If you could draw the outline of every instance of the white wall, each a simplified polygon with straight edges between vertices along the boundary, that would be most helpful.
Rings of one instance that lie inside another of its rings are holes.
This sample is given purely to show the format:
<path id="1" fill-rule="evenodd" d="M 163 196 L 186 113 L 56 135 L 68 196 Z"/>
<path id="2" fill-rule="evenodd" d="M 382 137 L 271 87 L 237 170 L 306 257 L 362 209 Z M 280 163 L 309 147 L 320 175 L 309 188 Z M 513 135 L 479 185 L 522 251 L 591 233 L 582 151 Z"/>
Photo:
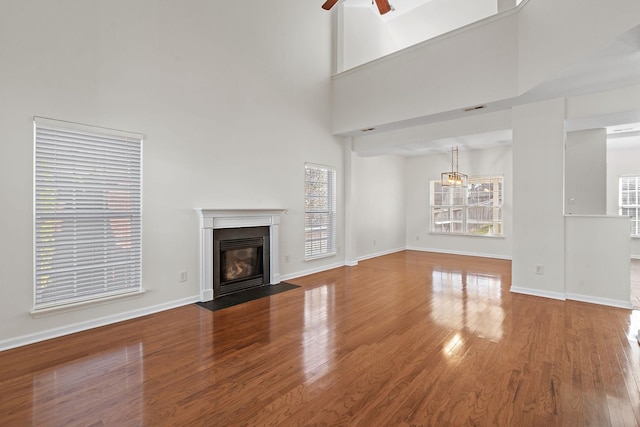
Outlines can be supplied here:
<path id="1" fill-rule="evenodd" d="M 343 54 L 343 67 L 337 71 L 344 71 L 394 52 L 416 44 L 477 21 L 497 13 L 497 0 L 432 0 L 406 13 L 397 15 L 393 12 L 381 17 L 375 7 L 349 7 L 347 3 L 343 9 L 343 25 L 338 42 L 341 46 Z"/>
<path id="2" fill-rule="evenodd" d="M 406 169 L 406 183 L 407 247 L 411 249 L 511 259 L 513 240 L 512 201 L 513 176 L 512 171 L 512 151 L 511 147 L 466 151 L 460 151 L 459 170 L 471 176 L 487 176 L 500 175 L 504 176 L 503 221 L 504 237 L 453 236 L 430 234 L 430 180 L 440 180 L 440 173 L 450 169 L 450 153 L 408 158 Z"/>
<path id="3" fill-rule="evenodd" d="M 515 1 L 517 0 L 498 0 L 497 2 L 497 6 L 498 12 L 501 12 L 515 7 L 519 4 L 521 0 Z"/>
<path id="4" fill-rule="evenodd" d="M 585 0 L 532 0 L 523 5 L 518 13 L 517 35 L 518 43 L 518 92 L 523 93 L 556 75 L 588 54 L 608 44 L 611 40 L 637 26 L 640 13 L 640 2 L 633 0 L 583 1 Z"/>
<path id="5" fill-rule="evenodd" d="M 640 122 L 640 85 L 633 85 L 605 91 L 601 91 L 574 97 L 567 98 L 567 123 L 574 129 L 584 129 L 620 125 Z M 632 136 L 623 141 L 616 138 L 608 138 L 607 146 L 607 215 L 618 215 L 618 179 L 619 175 L 640 173 L 640 152 L 636 147 L 640 146 L 640 137 Z M 640 258 L 640 239 L 631 238 L 631 255 L 635 258 Z"/>
<path id="6" fill-rule="evenodd" d="M 565 256 L 566 268 L 565 285 L 566 295 L 568 299 L 597 303 L 631 309 L 632 305 L 630 301 L 630 261 L 629 257 L 630 245 L 628 219 L 617 216 L 571 215 L 565 217 L 566 223 L 566 251 Z"/>
<path id="7" fill-rule="evenodd" d="M 514 227 L 513 234 L 512 290 L 564 299 L 565 268 L 564 257 L 565 252 L 563 187 L 564 165 L 564 130 L 565 102 L 563 98 L 515 107 L 513 113 L 513 168 L 514 174 L 513 185 L 514 189 L 513 206 Z M 541 266 L 543 274 L 536 274 L 536 266 Z"/>
<path id="8" fill-rule="evenodd" d="M 607 215 L 618 215 L 619 193 L 619 177 L 625 175 L 640 175 L 640 136 L 633 136 L 622 146 L 615 140 L 608 141 L 607 158 Z M 640 238 L 631 238 L 631 256 L 634 258 L 640 258 Z"/>
<path id="9" fill-rule="evenodd" d="M 341 256 L 303 263 L 303 182 L 305 161 L 336 166 L 342 177 L 342 147 L 331 134 L 330 113 L 331 37 L 330 15 L 322 13 L 318 4 L 294 0 L 213 2 L 194 0 L 186 7 L 182 2 L 87 0 L 4 0 L 0 16 L 0 163 L 0 198 L 3 202 L 0 227 L 0 349 L 192 301 L 198 294 L 198 217 L 192 208 L 287 208 L 290 213 L 281 220 L 280 255 L 290 254 L 290 262 L 280 266 L 282 276 L 342 264 Z M 33 168 L 32 117 L 36 115 L 144 133 L 143 285 L 147 292 L 143 297 L 37 319 L 32 319 L 33 255 Z M 188 282 L 179 284 L 179 270 L 188 270 Z M 339 237 L 343 232 L 343 223 L 339 222 Z"/>
<path id="10" fill-rule="evenodd" d="M 355 182 L 354 191 L 352 195 L 355 214 L 354 223 L 354 229 L 357 242 L 357 259 L 362 259 L 404 249 L 406 224 L 405 213 L 405 158 L 397 156 L 383 156 L 366 158 L 354 156 L 352 164 Z"/>
<path id="11" fill-rule="evenodd" d="M 497 13 L 497 0 L 432 0 L 406 13 L 387 21 L 387 26 L 391 37 L 398 49 L 402 49 L 432 38 L 480 20 Z"/>
<path id="12" fill-rule="evenodd" d="M 388 27 L 380 18 L 376 9 L 359 7 L 343 7 L 343 13 L 341 37 L 336 41 L 341 45 L 342 59 L 342 66 L 338 71 L 344 71 L 376 59 L 398 50 L 397 44 L 393 40 Z M 341 2 L 338 6 L 342 6 Z"/>
<path id="13" fill-rule="evenodd" d="M 572 132 L 568 132 L 566 137 L 565 168 L 565 214 L 600 215 L 606 215 L 606 129 L 600 128 Z"/>
<path id="14" fill-rule="evenodd" d="M 428 118 L 432 121 L 458 117 L 464 108 L 482 104 L 504 108 L 515 103 L 514 99 L 537 88 L 544 83 L 552 81 L 605 47 L 624 35 L 632 39 L 627 46 L 616 46 L 617 49 L 634 49 L 632 29 L 638 27 L 640 12 L 640 2 L 633 0 L 612 0 L 608 2 L 585 2 L 581 0 L 537 0 L 524 3 L 515 9 L 493 16 L 380 59 L 354 70 L 347 71 L 335 77 L 333 88 L 334 133 L 354 135 L 363 128 L 402 126 L 409 121 Z"/>
<path id="15" fill-rule="evenodd" d="M 333 129 L 335 133 L 342 133 L 401 121 L 513 97 L 517 91 L 517 21 L 514 15 L 506 14 L 484 21 L 412 47 L 356 69 L 345 72 L 335 77 L 333 87 Z"/>

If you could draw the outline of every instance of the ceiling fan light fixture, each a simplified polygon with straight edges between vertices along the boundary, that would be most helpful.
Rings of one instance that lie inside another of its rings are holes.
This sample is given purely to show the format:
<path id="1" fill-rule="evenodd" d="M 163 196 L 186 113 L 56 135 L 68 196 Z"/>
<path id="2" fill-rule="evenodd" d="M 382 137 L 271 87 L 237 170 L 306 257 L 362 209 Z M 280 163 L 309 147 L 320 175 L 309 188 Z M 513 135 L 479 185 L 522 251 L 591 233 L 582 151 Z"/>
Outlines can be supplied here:
<path id="1" fill-rule="evenodd" d="M 372 0 L 372 5 L 375 3 L 377 7 L 380 14 L 383 15 L 391 11 L 396 10 L 390 4 L 388 0 Z M 327 0 L 322 4 L 322 9 L 326 10 L 330 10 L 339 0 Z"/>
<path id="2" fill-rule="evenodd" d="M 322 7 L 325 10 L 329 10 L 339 1 L 337 0 L 326 0 Z"/>
<path id="3" fill-rule="evenodd" d="M 388 0 L 375 0 L 378 9 L 380 14 L 383 15 L 391 11 L 392 9 L 391 5 L 390 5 Z"/>

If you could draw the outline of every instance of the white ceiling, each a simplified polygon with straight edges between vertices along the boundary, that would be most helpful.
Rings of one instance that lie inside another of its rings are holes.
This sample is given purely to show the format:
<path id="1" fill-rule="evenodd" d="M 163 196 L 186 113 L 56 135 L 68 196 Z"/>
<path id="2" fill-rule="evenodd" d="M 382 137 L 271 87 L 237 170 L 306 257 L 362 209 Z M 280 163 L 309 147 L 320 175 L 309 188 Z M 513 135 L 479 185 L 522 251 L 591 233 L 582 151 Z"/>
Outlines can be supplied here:
<path id="1" fill-rule="evenodd" d="M 640 123 L 633 123 L 620 126 L 607 127 L 607 149 L 622 149 L 637 148 L 640 144 Z"/>

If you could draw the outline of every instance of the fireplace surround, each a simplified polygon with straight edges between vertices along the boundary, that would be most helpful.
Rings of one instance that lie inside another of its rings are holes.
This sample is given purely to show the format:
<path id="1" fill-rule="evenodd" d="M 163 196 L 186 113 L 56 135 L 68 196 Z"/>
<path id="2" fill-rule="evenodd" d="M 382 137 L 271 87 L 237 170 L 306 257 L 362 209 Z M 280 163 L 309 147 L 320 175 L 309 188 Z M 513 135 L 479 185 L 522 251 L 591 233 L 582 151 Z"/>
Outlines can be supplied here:
<path id="1" fill-rule="evenodd" d="M 213 229 L 213 279 L 214 299 L 229 294 L 243 290 L 270 284 L 270 236 L 269 227 L 242 227 Z"/>
<path id="2" fill-rule="evenodd" d="M 285 211 L 284 209 L 213 209 L 197 208 L 200 220 L 200 300 L 204 302 L 212 300 L 216 297 L 242 289 L 245 285 L 248 287 L 259 286 L 263 284 L 271 285 L 280 283 L 278 251 L 278 240 L 280 217 Z M 214 245 L 220 245 L 220 241 L 232 241 L 237 240 L 236 247 L 226 247 L 226 256 L 232 258 L 229 270 L 220 275 L 220 266 L 214 269 Z M 255 270 L 260 268 L 254 262 L 261 258 L 269 261 L 262 268 L 263 279 L 258 279 L 259 273 Z M 214 290 L 214 284 L 216 277 L 227 283 L 229 288 L 222 290 L 220 285 Z M 239 284 L 241 278 L 247 278 L 254 283 Z M 262 239 L 262 246 L 258 243 L 253 239 Z M 257 284 L 257 280 L 264 280 L 262 284 Z"/>

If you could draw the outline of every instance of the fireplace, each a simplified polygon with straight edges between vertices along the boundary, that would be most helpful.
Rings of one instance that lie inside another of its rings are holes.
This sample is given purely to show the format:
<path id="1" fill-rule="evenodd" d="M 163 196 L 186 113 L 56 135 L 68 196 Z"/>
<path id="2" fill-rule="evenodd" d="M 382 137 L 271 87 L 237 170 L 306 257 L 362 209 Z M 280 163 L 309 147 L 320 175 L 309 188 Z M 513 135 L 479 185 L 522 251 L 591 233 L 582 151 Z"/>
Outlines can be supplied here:
<path id="1" fill-rule="evenodd" d="M 242 228 L 213 229 L 213 284 L 214 298 L 247 289 L 270 284 L 270 244 L 269 227 L 246 227 Z"/>
<path id="2" fill-rule="evenodd" d="M 212 209 L 196 208 L 200 218 L 200 301 L 205 302 L 224 295 L 257 286 L 271 285 L 280 283 L 278 238 L 281 213 L 287 214 L 285 209 Z"/>

